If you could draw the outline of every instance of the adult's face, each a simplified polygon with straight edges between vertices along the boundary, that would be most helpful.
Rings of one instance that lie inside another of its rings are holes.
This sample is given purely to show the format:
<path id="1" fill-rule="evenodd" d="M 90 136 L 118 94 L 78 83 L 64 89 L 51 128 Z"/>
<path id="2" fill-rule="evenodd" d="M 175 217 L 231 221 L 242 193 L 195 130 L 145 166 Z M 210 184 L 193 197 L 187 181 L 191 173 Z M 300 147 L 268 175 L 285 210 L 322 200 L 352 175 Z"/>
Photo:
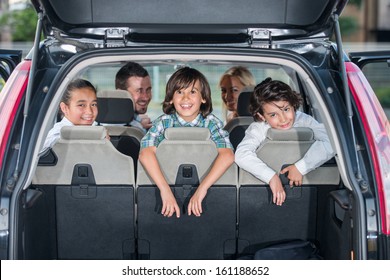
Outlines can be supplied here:
<path id="1" fill-rule="evenodd" d="M 226 106 L 229 111 L 236 111 L 237 109 L 237 105 L 238 97 L 242 90 L 243 90 L 244 86 L 237 77 L 229 76 L 231 77 L 227 76 L 221 81 L 220 87 L 221 85 L 221 95 L 222 99 Z"/>
<path id="2" fill-rule="evenodd" d="M 138 114 L 145 114 L 147 110 L 148 105 L 151 100 L 152 96 L 151 78 L 148 76 L 145 77 L 132 77 L 128 78 L 127 83 L 127 91 L 129 91 L 132 96 L 133 100 L 135 104 L 135 112 Z"/>

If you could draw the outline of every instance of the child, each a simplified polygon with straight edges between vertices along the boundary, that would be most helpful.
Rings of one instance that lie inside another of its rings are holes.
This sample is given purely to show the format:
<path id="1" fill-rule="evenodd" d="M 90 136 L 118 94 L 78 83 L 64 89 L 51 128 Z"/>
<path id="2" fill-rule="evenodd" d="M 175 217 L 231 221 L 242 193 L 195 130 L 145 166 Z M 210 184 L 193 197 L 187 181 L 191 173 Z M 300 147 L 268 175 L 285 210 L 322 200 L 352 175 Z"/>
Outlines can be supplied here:
<path id="1" fill-rule="evenodd" d="M 332 148 L 324 126 L 308 115 L 297 110 L 302 102 L 302 98 L 298 93 L 294 91 L 285 83 L 267 78 L 255 88 L 250 100 L 250 111 L 256 121 L 249 126 L 242 141 L 238 146 L 235 155 L 235 161 L 239 167 L 249 172 L 260 180 L 269 184 L 273 195 L 273 202 L 280 206 L 286 200 L 286 195 L 277 172 L 268 167 L 262 160 L 257 157 L 256 151 L 266 138 L 267 130 L 271 128 L 283 130 L 287 130 L 293 127 L 308 127 L 313 130 L 315 141 L 311 146 L 303 158 L 280 171 L 281 175 L 287 172 L 290 186 L 294 185 L 299 186 L 302 184 L 302 176 L 320 166 L 334 156 Z"/>
<path id="2" fill-rule="evenodd" d="M 171 76 L 166 86 L 166 95 L 163 104 L 163 111 L 165 114 L 156 119 L 153 123 L 153 125 L 141 141 L 141 149 L 139 157 L 140 161 L 159 189 L 162 201 L 162 214 L 167 217 L 171 217 L 175 212 L 178 219 L 180 216 L 180 211 L 175 198 L 162 173 L 156 157 L 156 148 L 164 138 L 164 132 L 166 128 L 186 126 L 191 127 L 207 127 L 210 131 L 211 137 L 218 149 L 218 155 L 210 171 L 200 184 L 194 194 L 191 198 L 188 207 L 188 216 L 192 213 L 197 216 L 200 216 L 202 212 L 202 201 L 205 197 L 208 189 L 229 167 L 234 161 L 234 155 L 231 144 L 228 137 L 228 133 L 224 130 L 222 121 L 212 114 L 211 91 L 208 83 L 203 74 L 197 70 L 187 67 L 178 70 Z"/>
<path id="3" fill-rule="evenodd" d="M 86 125 L 93 125 L 98 113 L 96 89 L 90 82 L 82 79 L 75 79 L 68 85 L 61 101 L 60 106 L 63 116 L 62 120 L 54 125 L 54 126 L 49 132 L 45 141 L 41 154 L 54 145 L 60 137 L 60 131 L 63 126 Z"/>

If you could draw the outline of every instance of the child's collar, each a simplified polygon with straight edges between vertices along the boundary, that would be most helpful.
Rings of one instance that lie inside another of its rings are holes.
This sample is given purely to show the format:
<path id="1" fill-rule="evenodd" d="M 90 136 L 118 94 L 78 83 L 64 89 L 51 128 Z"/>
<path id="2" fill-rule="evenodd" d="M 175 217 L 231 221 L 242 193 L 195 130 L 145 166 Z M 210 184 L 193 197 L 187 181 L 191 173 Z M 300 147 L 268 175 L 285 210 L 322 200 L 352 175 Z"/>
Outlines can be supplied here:
<path id="1" fill-rule="evenodd" d="M 186 121 L 177 114 L 177 112 L 176 111 L 175 116 L 180 124 L 184 126 L 189 126 L 187 125 L 194 126 L 198 126 L 199 122 L 201 121 L 203 117 L 202 116 L 200 112 L 192 121 L 188 122 Z"/>

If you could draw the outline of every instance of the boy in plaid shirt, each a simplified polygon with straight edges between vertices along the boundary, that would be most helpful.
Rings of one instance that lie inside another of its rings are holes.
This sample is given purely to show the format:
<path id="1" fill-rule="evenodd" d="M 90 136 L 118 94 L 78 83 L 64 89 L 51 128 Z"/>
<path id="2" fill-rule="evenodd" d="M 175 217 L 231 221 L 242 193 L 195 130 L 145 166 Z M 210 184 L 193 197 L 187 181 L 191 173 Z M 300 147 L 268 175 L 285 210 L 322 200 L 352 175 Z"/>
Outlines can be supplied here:
<path id="1" fill-rule="evenodd" d="M 200 184 L 194 194 L 191 198 L 188 207 L 188 215 L 195 214 L 193 215 L 200 216 L 202 212 L 202 202 L 206 195 L 208 190 L 222 175 L 230 166 L 234 161 L 234 157 L 233 148 L 229 140 L 229 136 L 227 131 L 223 130 L 223 122 L 210 112 L 212 111 L 211 91 L 207 80 L 202 73 L 189 67 L 185 67 L 175 72 L 168 81 L 166 88 L 166 95 L 163 104 L 163 111 L 165 114 L 156 119 L 148 132 L 141 141 L 141 148 L 139 159 L 145 169 L 159 188 L 162 201 L 162 214 L 167 217 L 171 217 L 175 212 L 178 219 L 180 216 L 180 210 L 173 194 L 161 171 L 159 164 L 156 157 L 156 148 L 164 138 L 164 132 L 166 128 L 187 126 L 188 127 L 205 127 L 210 130 L 211 140 L 215 143 L 218 150 L 218 155 L 210 171 Z"/>

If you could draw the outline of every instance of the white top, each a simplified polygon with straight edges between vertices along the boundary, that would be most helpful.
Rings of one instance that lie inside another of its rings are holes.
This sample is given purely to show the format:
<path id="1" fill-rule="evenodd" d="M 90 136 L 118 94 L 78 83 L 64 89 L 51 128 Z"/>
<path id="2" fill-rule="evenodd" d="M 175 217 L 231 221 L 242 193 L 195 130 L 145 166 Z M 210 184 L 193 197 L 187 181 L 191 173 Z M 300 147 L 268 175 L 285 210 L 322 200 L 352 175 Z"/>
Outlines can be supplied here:
<path id="1" fill-rule="evenodd" d="M 270 127 L 269 123 L 261 122 L 253 122 L 248 128 L 245 133 L 245 136 L 241 143 L 239 144 L 235 153 L 235 161 L 239 167 L 250 173 L 265 183 L 269 183 L 271 179 L 277 172 L 268 167 L 261 159 L 257 157 L 256 151 L 260 145 L 262 145 L 266 138 L 267 131 Z M 333 157 L 334 153 L 332 148 L 325 128 L 323 124 L 319 123 L 312 117 L 297 110 L 295 121 L 293 127 L 307 127 L 312 129 L 315 141 L 311 146 L 302 159 L 296 162 L 295 165 L 300 173 L 304 175 L 315 169 Z M 275 156 L 278 156 L 277 151 L 275 151 Z"/>
<path id="2" fill-rule="evenodd" d="M 50 131 L 49 131 L 42 149 L 40 153 L 41 154 L 42 154 L 48 150 L 48 149 L 53 147 L 60 137 L 61 128 L 65 126 L 74 126 L 74 124 L 69 120 L 65 117 L 63 117 L 61 121 L 56 123 Z M 97 123 L 95 122 L 91 125 L 96 125 Z"/>

